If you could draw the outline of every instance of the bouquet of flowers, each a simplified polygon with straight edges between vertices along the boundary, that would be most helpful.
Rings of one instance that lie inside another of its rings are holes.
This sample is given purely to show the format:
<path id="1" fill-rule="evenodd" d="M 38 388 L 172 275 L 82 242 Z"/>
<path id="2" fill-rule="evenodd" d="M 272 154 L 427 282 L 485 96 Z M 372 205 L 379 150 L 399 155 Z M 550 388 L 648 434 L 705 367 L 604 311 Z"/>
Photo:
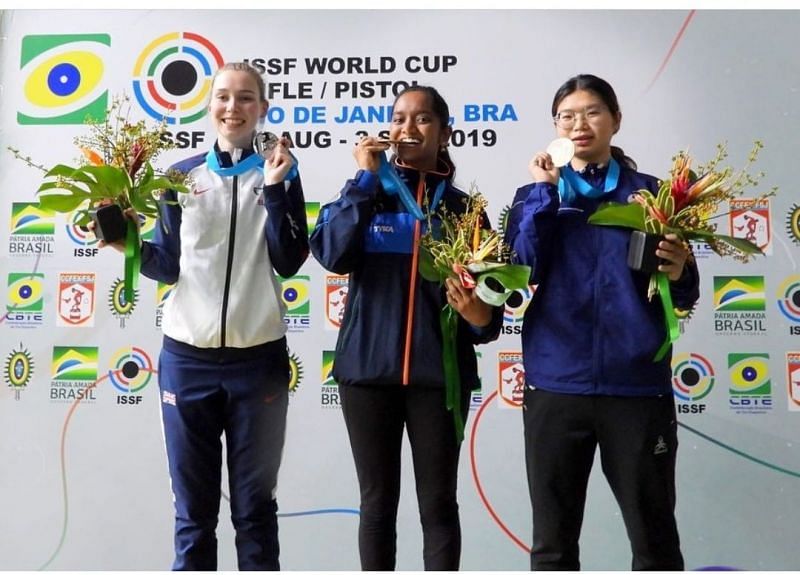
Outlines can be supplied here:
<path id="1" fill-rule="evenodd" d="M 8 148 L 18 159 L 44 172 L 44 181 L 37 190 L 40 207 L 49 211 L 68 213 L 78 210 L 77 225 L 85 225 L 94 219 L 96 235 L 108 243 L 124 238 L 126 243 L 124 293 L 125 299 L 131 302 L 138 277 L 139 255 L 139 242 L 138 225 L 122 215 L 130 207 L 144 217 L 158 217 L 158 197 L 168 188 L 182 193 L 188 191 L 185 174 L 174 171 L 160 173 L 153 168 L 152 163 L 160 153 L 174 146 L 166 136 L 166 121 L 149 129 L 143 121 L 133 122 L 129 120 L 130 108 L 128 96 L 114 97 L 103 122 L 89 121 L 89 134 L 73 139 L 83 156 L 77 166 L 58 164 L 49 169 L 34 162 L 15 148 Z"/>
<path id="2" fill-rule="evenodd" d="M 752 255 L 761 253 L 760 248 L 748 240 L 717 233 L 714 218 L 724 214 L 716 214 L 720 205 L 742 195 L 745 188 L 757 186 L 764 173 L 759 173 L 754 176 L 748 173 L 748 167 L 755 162 L 759 151 L 764 146 L 760 141 L 756 141 L 749 155 L 747 165 L 737 173 L 730 167 L 720 168 L 720 164 L 727 156 L 725 144 L 718 144 L 716 157 L 708 164 L 699 165 L 696 172 L 691 169 L 692 160 L 687 152 L 681 151 L 673 159 L 673 165 L 668 178 L 661 180 L 657 194 L 653 195 L 649 190 L 639 190 L 634 197 L 634 202 L 624 205 L 611 202 L 601 205 L 589 219 L 589 223 L 628 227 L 645 232 L 660 235 L 674 233 L 682 239 L 706 242 L 713 251 L 721 256 L 730 255 L 741 261 L 747 261 Z M 758 197 L 754 201 L 775 195 L 776 187 Z"/>
<path id="3" fill-rule="evenodd" d="M 531 271 L 530 266 L 510 264 L 513 253 L 496 232 L 483 227 L 487 202 L 472 184 L 467 200 L 466 210 L 460 215 L 441 209 L 441 221 L 433 220 L 428 211 L 426 232 L 420 239 L 419 271 L 425 280 L 443 283 L 448 277 L 457 278 L 463 287 L 475 290 L 476 295 L 483 301 L 494 306 L 503 305 L 513 291 L 527 287 Z M 443 363 L 446 387 L 446 407 L 453 411 L 458 441 L 463 439 L 464 424 L 459 410 L 460 380 L 456 352 L 457 312 L 447 303 L 440 313 L 440 324 L 443 340 Z"/>
<path id="4" fill-rule="evenodd" d="M 707 164 L 698 166 L 696 172 L 691 169 L 692 159 L 686 151 L 680 151 L 674 158 L 669 177 L 660 181 L 656 195 L 645 189 L 638 190 L 629 204 L 608 202 L 601 205 L 588 221 L 594 224 L 626 227 L 658 237 L 674 232 L 681 240 L 706 242 L 715 253 L 721 256 L 729 255 L 742 262 L 748 261 L 751 256 L 762 253 L 761 249 L 748 239 L 717 233 L 714 219 L 726 214 L 717 214 L 720 205 L 742 195 L 747 187 L 757 187 L 764 174 L 751 175 L 747 169 L 755 162 L 763 144 L 756 140 L 744 168 L 736 173 L 733 168 L 719 166 L 727 156 L 726 145 L 718 144 L 716 157 Z M 656 356 L 656 360 L 660 359 L 677 336 L 678 330 L 675 314 L 683 312 L 673 309 L 666 274 L 657 271 L 651 274 L 648 297 L 658 293 L 661 297 L 667 319 L 669 335 L 665 344 Z M 754 198 L 754 202 L 776 194 L 777 187 Z M 633 259 L 629 253 L 629 264 Z M 649 245 L 644 241 L 639 245 Z"/>

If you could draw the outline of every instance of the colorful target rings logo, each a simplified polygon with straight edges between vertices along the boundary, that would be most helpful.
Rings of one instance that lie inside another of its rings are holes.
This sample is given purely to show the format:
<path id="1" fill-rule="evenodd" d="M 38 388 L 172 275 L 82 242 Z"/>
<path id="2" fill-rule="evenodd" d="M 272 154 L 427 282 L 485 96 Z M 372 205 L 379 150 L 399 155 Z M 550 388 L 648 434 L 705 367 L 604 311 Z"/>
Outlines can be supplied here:
<path id="1" fill-rule="evenodd" d="M 715 380 L 715 374 L 712 364 L 704 357 L 695 353 L 683 353 L 675 356 L 672 361 L 672 381 L 674 395 L 681 400 L 688 401 L 697 401 L 706 397 L 713 387 Z"/>
<path id="2" fill-rule="evenodd" d="M 72 213 L 69 219 L 69 223 L 64 227 L 69 238 L 77 245 L 87 247 L 95 245 L 98 241 L 94 234 L 86 226 L 76 223 L 82 218 L 81 213 L 76 211 Z"/>
<path id="3" fill-rule="evenodd" d="M 152 360 L 145 351 L 140 348 L 131 346 L 122 348 L 115 353 L 110 363 L 112 367 L 108 371 L 108 377 L 114 387 L 122 393 L 135 393 L 141 390 L 150 382 L 154 370 Z"/>
<path id="4" fill-rule="evenodd" d="M 794 275 L 785 279 L 780 286 L 778 290 L 778 298 L 777 305 L 782 314 L 789 320 L 793 322 L 800 322 L 800 275 Z"/>
<path id="5" fill-rule="evenodd" d="M 213 76 L 217 69 L 224 64 L 221 54 L 211 42 L 202 36 L 188 32 L 172 32 L 159 37 L 146 46 L 137 59 L 133 72 L 133 90 L 138 103 L 147 114 L 158 121 L 165 119 L 168 125 L 187 124 L 197 121 L 206 114 Z"/>

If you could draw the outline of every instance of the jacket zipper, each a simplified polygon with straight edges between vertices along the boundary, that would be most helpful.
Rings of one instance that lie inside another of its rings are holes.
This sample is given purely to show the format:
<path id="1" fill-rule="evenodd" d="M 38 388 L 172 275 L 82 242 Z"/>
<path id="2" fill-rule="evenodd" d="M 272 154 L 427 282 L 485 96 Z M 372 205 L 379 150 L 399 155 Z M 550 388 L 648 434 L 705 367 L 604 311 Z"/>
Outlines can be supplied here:
<path id="1" fill-rule="evenodd" d="M 231 280 L 235 241 L 235 236 L 238 207 L 238 176 L 234 176 L 232 186 L 232 199 L 230 223 L 229 244 L 225 281 L 221 314 L 221 348 L 226 346 L 227 313 L 229 292 Z"/>
<path id="2" fill-rule="evenodd" d="M 413 324 L 413 320 L 415 301 L 416 283 L 419 251 L 419 240 L 421 233 L 421 220 L 415 221 L 412 249 L 412 257 L 410 274 L 408 304 L 406 327 L 405 347 L 403 365 L 402 384 L 407 386 L 410 382 L 410 365 L 412 342 Z M 421 172 L 419 182 L 417 188 L 417 196 L 416 201 L 418 206 L 422 207 L 422 200 L 425 188 L 425 174 Z"/>

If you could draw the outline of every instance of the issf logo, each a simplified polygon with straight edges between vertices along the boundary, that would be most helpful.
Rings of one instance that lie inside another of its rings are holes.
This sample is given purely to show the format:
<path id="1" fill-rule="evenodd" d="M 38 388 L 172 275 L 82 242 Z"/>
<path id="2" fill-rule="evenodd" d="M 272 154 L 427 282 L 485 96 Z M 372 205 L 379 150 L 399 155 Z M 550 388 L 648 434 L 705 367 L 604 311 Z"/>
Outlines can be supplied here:
<path id="1" fill-rule="evenodd" d="M 65 225 L 65 230 L 68 236 L 73 243 L 81 247 L 91 247 L 98 243 L 98 240 L 93 233 L 89 231 L 88 227 L 81 225 L 77 225 L 77 221 L 81 216 L 80 212 L 76 211 L 69 216 L 69 223 Z"/>
<path id="2" fill-rule="evenodd" d="M 17 113 L 17 122 L 23 125 L 50 124 L 84 124 L 87 117 L 99 122 L 104 119 L 108 102 L 108 93 L 105 82 L 105 63 L 111 42 L 109 34 L 66 34 L 62 35 L 29 35 L 22 38 L 20 57 L 20 71 L 21 81 L 16 84 L 22 88 L 21 108 Z"/>
<path id="3" fill-rule="evenodd" d="M 525 288 L 516 290 L 510 294 L 505 304 L 504 313 L 504 323 L 510 325 L 521 323 L 524 317 L 524 314 L 531 300 L 533 294 L 535 290 L 534 286 L 529 286 Z"/>
<path id="4" fill-rule="evenodd" d="M 110 366 L 107 372 L 109 380 L 115 389 L 122 393 L 129 394 L 136 393 L 142 390 L 151 380 L 155 371 L 150 357 L 142 348 L 134 346 L 126 346 L 116 351 L 110 361 Z"/>
<path id="5" fill-rule="evenodd" d="M 152 40 L 137 57 L 133 71 L 132 88 L 138 104 L 148 115 L 158 121 L 165 119 L 168 125 L 189 124 L 198 120 L 206 114 L 213 76 L 218 69 L 224 65 L 224 60 L 215 45 L 199 34 L 188 32 L 171 32 Z"/>
<path id="6" fill-rule="evenodd" d="M 674 395 L 680 400 L 690 402 L 696 402 L 705 398 L 711 391 L 715 382 L 715 374 L 714 369 L 710 361 L 702 355 L 695 353 L 682 353 L 674 356 L 672 360 L 672 383 Z"/>
<path id="7" fill-rule="evenodd" d="M 794 323 L 800 323 L 800 275 L 793 275 L 786 278 L 780 285 L 777 291 L 777 304 L 781 313 L 785 318 Z"/>

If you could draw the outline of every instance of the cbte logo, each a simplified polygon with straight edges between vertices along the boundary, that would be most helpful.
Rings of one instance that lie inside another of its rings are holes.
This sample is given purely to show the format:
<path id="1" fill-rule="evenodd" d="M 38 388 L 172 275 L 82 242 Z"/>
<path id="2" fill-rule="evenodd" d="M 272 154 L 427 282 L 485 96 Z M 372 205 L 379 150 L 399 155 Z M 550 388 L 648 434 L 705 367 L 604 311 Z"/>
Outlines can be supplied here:
<path id="1" fill-rule="evenodd" d="M 4 367 L 4 377 L 7 384 L 14 390 L 15 400 L 21 399 L 21 391 L 26 388 L 31 379 L 34 372 L 34 366 L 32 357 L 20 342 L 19 349 L 11 351 L 6 359 L 6 363 Z"/>
<path id="2" fill-rule="evenodd" d="M 119 349 L 114 354 L 110 362 L 110 367 L 107 371 L 108 378 L 114 388 L 122 394 L 117 396 L 117 405 L 140 405 L 143 399 L 141 395 L 132 395 L 141 391 L 151 381 L 154 372 L 153 363 L 150 357 L 143 349 L 133 346 L 128 346 Z"/>
<path id="3" fill-rule="evenodd" d="M 23 37 L 21 47 L 20 71 L 23 96 L 17 116 L 18 123 L 24 125 L 49 124 L 83 124 L 88 117 L 96 121 L 104 120 L 108 101 L 108 92 L 104 84 L 105 68 L 104 61 L 110 48 L 110 36 L 106 34 L 82 34 L 78 35 L 29 35 Z"/>
<path id="4" fill-rule="evenodd" d="M 516 290 L 511 293 L 505 304 L 504 311 L 502 331 L 503 334 L 521 334 L 522 328 L 522 323 L 526 309 L 530 303 L 533 294 L 535 290 L 535 286 L 530 286 L 525 288 Z"/>
<path id="5" fill-rule="evenodd" d="M 777 292 L 777 305 L 782 315 L 791 322 L 798 325 L 789 325 L 789 331 L 790 335 L 800 335 L 800 275 L 793 275 L 786 278 L 781 284 Z"/>
<path id="6" fill-rule="evenodd" d="M 301 381 L 302 381 L 304 372 L 302 363 L 297 355 L 291 352 L 289 354 L 289 365 L 290 369 L 289 378 L 289 393 L 293 395 L 299 387 Z"/>
<path id="7" fill-rule="evenodd" d="M 44 274 L 38 273 L 8 273 L 8 288 L 5 320 L 10 327 L 36 327 L 42 325 L 44 303 L 43 292 Z"/>
<path id="8" fill-rule="evenodd" d="M 297 332 L 307 330 L 310 326 L 310 303 L 309 292 L 310 276 L 301 275 L 297 275 L 282 281 L 281 295 L 283 303 L 287 306 L 287 310 L 284 320 L 290 332 Z"/>
<path id="9" fill-rule="evenodd" d="M 728 357 L 728 363 L 730 379 L 729 398 L 729 406 L 737 413 L 766 413 L 772 409 L 771 383 L 769 372 L 769 353 L 730 353 Z"/>
<path id="10" fill-rule="evenodd" d="M 340 408 L 340 400 L 337 382 L 334 380 L 332 372 L 335 354 L 334 350 L 322 350 L 321 391 L 321 406 L 324 408 Z"/>
<path id="11" fill-rule="evenodd" d="M 165 120 L 170 126 L 191 124 L 206 115 L 213 75 L 224 63 L 221 53 L 210 41 L 201 35 L 189 32 L 173 32 L 158 37 L 147 45 L 137 58 L 133 71 L 133 89 L 137 102 L 146 113 L 157 121 Z M 203 141 L 204 131 L 182 132 L 169 133 L 178 148 L 195 148 Z"/>
<path id="12" fill-rule="evenodd" d="M 139 293 L 137 289 L 133 289 L 133 296 L 132 301 L 127 301 L 125 297 L 125 283 L 123 279 L 117 278 L 111 287 L 108 300 L 109 308 L 112 314 L 119 319 L 120 324 L 120 328 L 125 328 L 125 320 L 130 317 L 138 300 Z"/>
<path id="13" fill-rule="evenodd" d="M 695 353 L 682 353 L 673 357 L 672 364 L 672 386 L 675 397 L 680 401 L 677 406 L 679 413 L 696 414 L 705 412 L 706 403 L 698 403 L 710 394 L 715 382 L 715 373 L 712 365 L 707 358 Z M 692 404 L 687 406 L 686 402 Z"/>

